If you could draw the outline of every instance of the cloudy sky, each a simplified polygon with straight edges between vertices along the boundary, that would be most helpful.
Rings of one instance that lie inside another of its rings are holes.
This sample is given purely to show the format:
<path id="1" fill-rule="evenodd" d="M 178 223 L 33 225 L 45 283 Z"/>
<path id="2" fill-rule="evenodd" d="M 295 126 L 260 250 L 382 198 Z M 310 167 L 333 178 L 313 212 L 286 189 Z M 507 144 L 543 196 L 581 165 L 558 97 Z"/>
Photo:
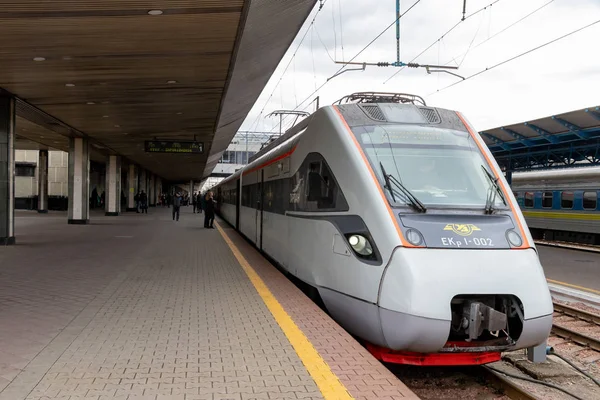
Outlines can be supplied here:
<path id="1" fill-rule="evenodd" d="M 341 68 L 331 60 L 348 61 L 395 20 L 395 0 L 326 0 L 312 27 L 310 23 L 317 12 L 317 7 L 313 11 L 242 126 L 242 130 L 265 131 L 279 131 L 277 118 L 265 118 L 266 114 L 277 109 L 315 109 L 310 101 L 319 94 L 321 105 L 329 104 L 347 94 L 359 91 L 378 91 L 413 93 L 423 96 L 429 105 L 462 111 L 478 130 L 482 130 L 600 104 L 600 54 L 597 43 L 600 32 L 600 23 L 552 44 L 447 89 L 442 89 L 462 79 L 443 73 L 428 74 L 424 69 L 404 69 L 391 79 L 398 68 L 367 67 L 365 71 L 347 72 L 332 79 L 312 97 L 311 93 Z M 600 19 L 600 0 L 499 0 L 485 10 L 465 20 L 441 41 L 436 40 L 461 19 L 463 0 L 422 0 L 401 19 L 401 61 L 408 62 L 434 42 L 433 47 L 414 61 L 423 64 L 459 65 L 458 74 L 467 77 Z M 396 57 L 395 28 L 393 26 L 354 60 L 360 62 L 394 61 Z M 487 6 L 496 0 L 467 0 L 467 15 Z M 504 32 L 498 32 L 547 3 L 542 9 Z M 401 0 L 401 11 L 405 11 L 418 0 Z M 284 71 L 297 47 L 297 52 L 284 75 Z M 300 40 L 308 29 L 308 33 L 299 48 Z"/>

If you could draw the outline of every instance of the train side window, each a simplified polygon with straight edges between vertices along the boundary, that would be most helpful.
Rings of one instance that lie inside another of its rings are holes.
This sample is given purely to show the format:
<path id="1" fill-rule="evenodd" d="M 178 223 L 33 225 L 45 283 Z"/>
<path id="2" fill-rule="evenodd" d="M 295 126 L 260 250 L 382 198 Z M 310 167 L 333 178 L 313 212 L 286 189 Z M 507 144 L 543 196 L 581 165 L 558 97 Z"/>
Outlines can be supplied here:
<path id="1" fill-rule="evenodd" d="M 542 197 L 542 207 L 545 208 L 552 208 L 553 198 L 553 193 L 551 192 L 543 192 Z"/>
<path id="2" fill-rule="evenodd" d="M 285 183 L 284 187 L 289 196 L 288 209 L 292 211 L 323 211 L 327 210 L 348 211 L 348 206 L 342 192 L 338 186 L 337 181 L 332 171 L 326 161 L 320 153 L 309 153 L 295 174 Z"/>
<path id="3" fill-rule="evenodd" d="M 583 193 L 583 209 L 590 210 L 595 210 L 597 207 L 597 194 L 598 193 L 589 191 Z"/>
<path id="4" fill-rule="evenodd" d="M 525 199 L 524 203 L 525 207 L 531 208 L 534 207 L 534 193 L 532 192 L 526 192 L 525 195 Z"/>
<path id="5" fill-rule="evenodd" d="M 571 209 L 573 208 L 574 200 L 574 193 L 572 192 L 563 191 L 562 193 L 561 191 L 561 208 L 566 209 Z"/>

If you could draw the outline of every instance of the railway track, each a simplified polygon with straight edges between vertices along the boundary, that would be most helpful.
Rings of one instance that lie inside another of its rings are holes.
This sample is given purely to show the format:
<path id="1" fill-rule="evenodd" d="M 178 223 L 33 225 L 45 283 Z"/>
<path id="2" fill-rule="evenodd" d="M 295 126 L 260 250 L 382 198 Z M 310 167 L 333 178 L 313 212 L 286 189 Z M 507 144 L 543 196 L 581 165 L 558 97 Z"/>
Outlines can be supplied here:
<path id="1" fill-rule="evenodd" d="M 534 242 L 538 245 L 548 246 L 553 247 L 557 247 L 569 249 L 585 251 L 591 252 L 600 253 L 600 246 L 598 245 L 581 244 L 577 243 L 558 241 L 536 240 Z"/>
<path id="2" fill-rule="evenodd" d="M 551 331 L 557 336 L 570 340 L 576 343 L 600 352 L 600 339 L 586 335 L 561 325 L 554 323 Z M 554 304 L 554 311 L 561 314 L 587 322 L 594 325 L 600 325 L 600 315 L 592 313 L 562 304 L 555 303 Z"/>
<path id="3" fill-rule="evenodd" d="M 481 368 L 486 379 L 492 387 L 508 396 L 512 400 L 541 400 L 541 399 L 520 386 L 516 384 L 502 374 L 489 367 L 483 366 Z"/>
<path id="4" fill-rule="evenodd" d="M 418 367 L 392 364 L 388 364 L 389 369 L 405 383 L 419 398 L 426 400 L 472 398 L 506 400 L 540 400 L 544 399 L 530 392 L 524 387 L 516 383 L 504 375 L 504 371 L 492 367 L 484 366 L 458 367 Z"/>

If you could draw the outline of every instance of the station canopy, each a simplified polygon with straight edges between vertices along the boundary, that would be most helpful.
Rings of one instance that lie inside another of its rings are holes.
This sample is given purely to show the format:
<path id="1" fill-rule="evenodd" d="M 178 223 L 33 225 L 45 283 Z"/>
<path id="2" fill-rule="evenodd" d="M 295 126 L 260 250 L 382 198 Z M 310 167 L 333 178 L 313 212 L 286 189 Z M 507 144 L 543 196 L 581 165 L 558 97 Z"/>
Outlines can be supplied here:
<path id="1" fill-rule="evenodd" d="M 118 155 L 166 179 L 179 182 L 208 176 L 240 126 L 315 4 L 317 0 L 153 0 L 149 1 L 131 0 L 21 0 L 2 3 L 0 10 L 0 93 L 17 97 L 16 149 L 54 149 L 68 151 L 70 137 L 89 137 L 92 159 L 103 162 L 107 155 Z M 203 154 L 146 153 L 145 142 L 149 140 L 194 141 L 202 143 Z"/>
<path id="2" fill-rule="evenodd" d="M 502 169 L 507 171 L 558 168 L 600 164 L 600 106 L 597 106 L 538 119 L 482 131 L 480 134 L 490 149 Z"/>

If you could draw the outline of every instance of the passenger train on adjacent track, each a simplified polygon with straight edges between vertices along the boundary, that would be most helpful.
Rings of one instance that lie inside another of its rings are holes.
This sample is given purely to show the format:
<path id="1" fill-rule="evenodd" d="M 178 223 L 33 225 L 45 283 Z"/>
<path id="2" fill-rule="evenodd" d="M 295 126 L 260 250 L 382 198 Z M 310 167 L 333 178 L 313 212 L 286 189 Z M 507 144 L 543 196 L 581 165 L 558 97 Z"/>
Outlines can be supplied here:
<path id="1" fill-rule="evenodd" d="M 320 108 L 254 157 L 251 162 L 215 187 L 220 215 L 287 273 L 315 289 L 330 315 L 345 329 L 363 341 L 376 356 L 386 361 L 424 365 L 480 364 L 498 360 L 501 352 L 543 344 L 551 330 L 553 305 L 533 241 L 513 193 L 484 142 L 459 112 L 429 107 L 419 96 L 400 94 L 355 93 L 330 106 Z"/>
<path id="2" fill-rule="evenodd" d="M 596 245 L 600 245 L 600 167 L 572 167 L 574 168 L 514 173 L 512 180 L 512 189 L 519 203 L 534 238 L 555 241 L 575 242 Z"/>

